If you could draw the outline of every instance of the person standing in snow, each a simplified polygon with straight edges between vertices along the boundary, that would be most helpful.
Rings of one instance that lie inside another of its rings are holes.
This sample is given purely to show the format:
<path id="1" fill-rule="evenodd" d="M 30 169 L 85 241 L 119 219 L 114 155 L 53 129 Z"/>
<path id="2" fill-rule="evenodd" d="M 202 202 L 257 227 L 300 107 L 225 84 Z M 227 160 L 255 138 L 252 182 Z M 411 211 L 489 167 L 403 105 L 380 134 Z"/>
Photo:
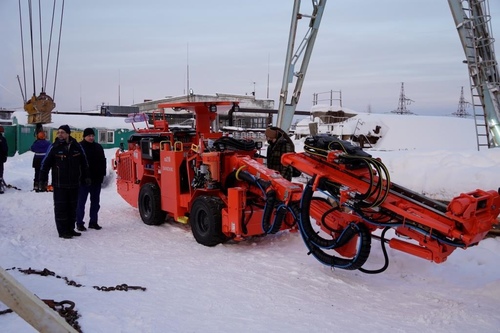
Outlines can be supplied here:
<path id="1" fill-rule="evenodd" d="M 57 135 L 57 139 L 50 146 L 41 164 L 39 190 L 46 191 L 49 171 L 52 168 L 52 180 L 55 222 L 59 237 L 69 239 L 75 236 L 81 236 L 81 233 L 75 231 L 76 212 L 80 179 L 85 179 L 85 182 L 90 185 L 90 181 L 88 167 L 88 163 L 82 147 L 74 138 L 70 136 L 71 131 L 69 125 L 63 125 L 58 128 Z"/>
<path id="2" fill-rule="evenodd" d="M 85 207 L 87 199 L 90 193 L 90 202 L 89 223 L 88 228 L 99 230 L 103 228 L 98 223 L 98 212 L 100 208 L 100 199 L 101 185 L 106 174 L 106 160 L 103 148 L 99 143 L 95 142 L 95 131 L 91 128 L 86 128 L 83 133 L 84 139 L 80 143 L 86 155 L 89 166 L 89 173 L 91 181 L 90 185 L 83 183 L 81 183 L 79 188 L 77 210 L 76 215 L 77 219 L 76 222 L 78 231 L 86 231 L 85 222 L 83 221 L 85 213 Z"/>
<path id="3" fill-rule="evenodd" d="M 265 132 L 266 137 L 269 145 L 267 150 L 266 159 L 268 168 L 278 171 L 284 178 L 290 181 L 294 172 L 293 166 L 284 166 L 281 162 L 281 156 L 286 153 L 294 152 L 295 148 L 294 144 L 288 135 L 283 130 L 278 127 L 268 127 Z"/>
<path id="4" fill-rule="evenodd" d="M 33 190 L 39 193 L 39 183 L 40 181 L 39 177 L 42 160 L 43 160 L 50 145 L 50 142 L 46 140 L 46 136 L 44 131 L 40 131 L 37 135 L 37 139 L 32 143 L 31 149 L 34 153 L 32 164 L 32 166 L 34 169 L 34 177 Z"/>
<path id="5" fill-rule="evenodd" d="M 0 194 L 4 194 L 4 182 L 3 178 L 4 170 L 4 164 L 7 160 L 8 150 L 8 146 L 6 138 L 3 136 L 4 130 L 3 126 L 0 126 Z"/>

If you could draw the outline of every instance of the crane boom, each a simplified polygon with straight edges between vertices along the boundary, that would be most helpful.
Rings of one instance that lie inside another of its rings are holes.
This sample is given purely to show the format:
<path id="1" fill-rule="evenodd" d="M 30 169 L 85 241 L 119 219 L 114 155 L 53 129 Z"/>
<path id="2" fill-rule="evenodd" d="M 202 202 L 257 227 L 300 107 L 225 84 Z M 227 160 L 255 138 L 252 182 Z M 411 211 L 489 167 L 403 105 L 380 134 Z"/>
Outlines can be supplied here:
<path id="1" fill-rule="evenodd" d="M 472 98 L 473 98 L 474 116 L 476 123 L 476 132 L 478 139 L 478 150 L 482 144 L 490 148 L 500 146 L 500 79 L 497 62 L 495 57 L 493 44 L 494 40 L 491 34 L 490 20 L 488 0 L 448 0 L 449 5 L 465 54 L 470 77 Z M 486 137 L 487 143 L 481 144 L 479 138 L 481 135 Z M 476 106 L 483 109 L 483 114 L 478 114 L 475 110 Z M 479 115 L 484 117 L 478 121 Z M 485 130 L 480 132 L 481 127 Z"/>
<path id="2" fill-rule="evenodd" d="M 312 0 L 313 8 L 313 12 L 311 15 L 299 14 L 301 0 L 295 0 L 292 15 L 288 45 L 281 90 L 280 95 L 279 105 L 276 125 L 285 131 L 289 130 L 292 123 L 293 116 L 300 97 L 301 90 L 312 52 L 326 2 L 326 0 Z M 294 54 L 294 47 L 298 22 L 302 17 L 311 17 L 308 31 Z M 287 102 L 289 86 L 293 81 L 293 76 L 297 77 L 294 90 L 289 103 Z M 295 65 L 304 51 L 300 72 L 294 72 Z"/>

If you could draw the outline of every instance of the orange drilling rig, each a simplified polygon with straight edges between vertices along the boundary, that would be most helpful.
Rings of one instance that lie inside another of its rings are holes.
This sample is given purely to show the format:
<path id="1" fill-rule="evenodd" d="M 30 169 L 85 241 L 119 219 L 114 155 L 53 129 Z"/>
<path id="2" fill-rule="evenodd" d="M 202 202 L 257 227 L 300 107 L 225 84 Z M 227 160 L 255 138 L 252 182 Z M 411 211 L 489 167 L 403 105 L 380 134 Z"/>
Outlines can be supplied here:
<path id="1" fill-rule="evenodd" d="M 233 109 L 238 109 L 238 102 L 196 102 L 160 104 L 159 108 L 183 109 L 195 113 L 196 125 L 195 129 L 170 126 L 166 120 L 164 111 L 153 112 L 151 121 L 153 126 L 149 127 L 147 114 L 131 115 L 127 122 L 146 122 L 146 128 L 139 129 L 129 138 L 127 150 L 118 150 L 114 159 L 114 167 L 117 173 L 117 191 L 131 206 L 138 207 L 143 222 L 150 225 L 162 224 L 167 216 L 178 222 L 190 223 L 195 240 L 203 245 L 214 246 L 228 239 L 241 240 L 251 236 L 270 234 L 286 229 L 296 229 L 299 203 L 302 193 L 302 186 L 290 182 L 282 177 L 279 173 L 264 166 L 260 157 L 255 157 L 263 143 L 235 139 L 214 130 L 218 123 L 217 111 Z"/>

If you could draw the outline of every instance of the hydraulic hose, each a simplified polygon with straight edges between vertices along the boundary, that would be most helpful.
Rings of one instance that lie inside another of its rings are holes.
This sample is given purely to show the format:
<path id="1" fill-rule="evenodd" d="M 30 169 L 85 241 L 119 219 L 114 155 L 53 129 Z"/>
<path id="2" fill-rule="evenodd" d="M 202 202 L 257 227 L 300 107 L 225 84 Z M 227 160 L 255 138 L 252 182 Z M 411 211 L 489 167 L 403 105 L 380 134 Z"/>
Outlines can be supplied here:
<path id="1" fill-rule="evenodd" d="M 285 205 L 279 205 L 276 211 L 275 218 L 271 224 L 271 217 L 277 203 L 281 203 L 276 199 L 276 192 L 272 188 L 268 190 L 270 183 L 263 180 L 258 179 L 248 172 L 239 168 L 235 175 L 237 180 L 242 180 L 247 182 L 260 188 L 262 192 L 266 202 L 264 207 L 264 211 L 262 219 L 262 227 L 263 231 L 267 234 L 274 234 L 280 230 L 285 216 L 288 210 Z"/>
<path id="2" fill-rule="evenodd" d="M 354 199 L 358 201 L 358 206 L 361 208 L 371 208 L 379 206 L 387 197 L 390 189 L 390 178 L 388 170 L 383 163 L 376 159 L 369 156 L 353 154 L 344 148 L 341 150 L 345 153 L 339 156 L 337 163 L 353 167 L 357 169 L 363 167 L 367 169 L 369 177 L 366 181 L 369 186 L 365 192 L 357 194 Z M 329 145 L 327 150 L 311 146 L 305 145 L 304 150 L 310 155 L 325 158 L 332 147 Z M 323 182 L 332 184 L 327 178 Z M 378 175 L 377 181 L 374 180 L 374 175 Z M 365 200 L 375 197 L 371 202 Z"/>
<path id="3" fill-rule="evenodd" d="M 375 158 L 353 155 L 344 155 L 343 158 L 347 160 L 357 160 L 366 165 L 370 176 L 368 184 L 369 184 L 369 189 L 363 194 L 357 195 L 355 199 L 359 200 L 359 207 L 364 208 L 370 208 L 379 206 L 387 198 L 390 187 L 390 178 L 389 173 L 384 164 Z M 373 202 L 364 202 L 362 201 L 375 195 L 376 196 Z M 373 171 L 374 169 L 379 176 L 376 182 L 374 182 L 373 175 Z"/>
<path id="4" fill-rule="evenodd" d="M 361 268 L 366 261 L 369 255 L 371 247 L 371 235 L 368 229 L 362 224 L 351 223 L 345 228 L 341 230 L 338 238 L 331 240 L 324 239 L 314 230 L 310 218 L 310 207 L 313 194 L 314 193 L 312 185 L 315 180 L 314 176 L 307 184 L 304 190 L 300 205 L 300 210 L 299 229 L 305 243 L 310 252 L 317 260 L 326 265 L 333 267 L 351 270 L 355 270 Z M 356 254 L 353 258 L 349 259 L 343 258 L 326 253 L 323 249 L 331 250 L 343 246 L 353 239 L 356 235 L 360 238 Z"/>
<path id="5" fill-rule="evenodd" d="M 467 247 L 463 242 L 450 240 L 444 236 L 433 232 L 430 232 L 421 227 L 414 225 L 408 221 L 404 224 L 400 222 L 394 223 L 383 223 L 377 222 L 366 217 L 362 212 L 353 207 L 350 207 L 353 211 L 355 213 L 360 217 L 367 223 L 379 227 L 386 227 L 395 228 L 404 226 L 404 227 L 418 232 L 423 235 L 436 240 L 444 244 L 455 247 L 460 248 L 465 248 Z"/>
<path id="6" fill-rule="evenodd" d="M 253 175 L 242 169 L 245 167 L 241 167 L 235 172 L 235 177 L 237 180 L 241 180 L 245 181 L 250 184 L 253 185 L 257 186 L 263 192 L 263 196 L 265 197 L 267 188 L 271 185 L 271 183 L 267 181 L 260 179 L 255 178 Z"/>
<path id="7" fill-rule="evenodd" d="M 263 231 L 267 234 L 274 234 L 280 230 L 284 215 L 279 208 L 277 210 L 276 215 L 272 224 L 270 222 L 271 218 L 276 202 L 277 202 L 276 197 L 276 192 L 273 190 L 267 192 L 267 197 L 262 220 L 262 227 Z M 286 210 L 285 213 L 286 215 Z"/>
<path id="8" fill-rule="evenodd" d="M 360 271 L 367 274 L 378 274 L 383 272 L 388 268 L 389 264 L 389 258 L 387 252 L 387 250 L 385 244 L 385 233 L 391 228 L 387 227 L 382 231 L 380 238 L 381 246 L 384 258 L 384 264 L 380 269 L 372 270 L 365 269 L 360 267 L 359 270 Z"/>

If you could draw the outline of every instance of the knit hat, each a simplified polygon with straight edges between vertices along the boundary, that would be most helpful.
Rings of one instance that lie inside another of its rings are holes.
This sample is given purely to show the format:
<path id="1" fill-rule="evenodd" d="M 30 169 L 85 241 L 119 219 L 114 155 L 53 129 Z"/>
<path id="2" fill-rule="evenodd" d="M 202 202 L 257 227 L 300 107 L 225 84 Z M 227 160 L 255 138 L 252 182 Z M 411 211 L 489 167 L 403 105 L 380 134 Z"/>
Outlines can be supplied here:
<path id="1" fill-rule="evenodd" d="M 275 130 L 271 128 L 267 128 L 265 131 L 266 138 L 267 137 L 271 139 L 273 139 L 277 138 L 278 134 L 277 130 Z"/>
<path id="2" fill-rule="evenodd" d="M 91 128 L 86 128 L 83 133 L 83 137 L 85 137 L 89 135 L 94 135 L 95 137 L 95 133 L 93 129 Z"/>
<path id="3" fill-rule="evenodd" d="M 67 125 L 61 125 L 58 129 L 58 130 L 62 130 L 66 132 L 67 134 L 71 134 L 71 131 L 69 126 Z"/>
<path id="4" fill-rule="evenodd" d="M 44 131 L 40 131 L 39 133 L 38 131 L 37 138 L 38 139 L 43 140 L 47 137 L 46 136 Z"/>

